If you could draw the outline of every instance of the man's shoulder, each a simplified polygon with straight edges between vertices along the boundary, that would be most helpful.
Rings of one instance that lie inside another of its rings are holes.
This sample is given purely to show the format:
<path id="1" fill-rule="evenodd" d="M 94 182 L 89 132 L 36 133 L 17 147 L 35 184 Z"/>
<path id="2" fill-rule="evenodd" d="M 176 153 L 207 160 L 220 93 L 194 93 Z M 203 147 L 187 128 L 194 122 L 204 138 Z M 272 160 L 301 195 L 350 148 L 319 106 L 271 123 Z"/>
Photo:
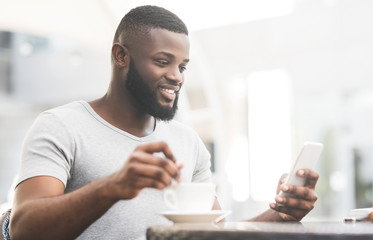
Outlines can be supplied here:
<path id="1" fill-rule="evenodd" d="M 53 107 L 42 112 L 41 115 L 52 115 L 60 117 L 73 117 L 77 114 L 79 114 L 87 112 L 85 105 L 86 102 L 82 101 L 72 101 L 74 102 L 70 102 L 63 105 Z"/>
<path id="2" fill-rule="evenodd" d="M 71 112 L 72 111 L 82 111 L 80 110 L 84 108 L 84 101 L 75 101 L 71 102 L 61 105 L 50 108 L 44 111 L 44 113 L 51 113 L 55 114 L 62 113 L 67 111 Z"/>
<path id="3" fill-rule="evenodd" d="M 52 123 L 57 121 L 66 123 L 70 122 L 74 123 L 78 122 L 85 117 L 82 116 L 86 116 L 89 115 L 85 105 L 85 104 L 89 104 L 83 101 L 75 101 L 63 105 L 57 106 L 54 107 L 46 110 L 40 113 L 37 119 L 45 124 L 46 123 L 50 122 Z"/>

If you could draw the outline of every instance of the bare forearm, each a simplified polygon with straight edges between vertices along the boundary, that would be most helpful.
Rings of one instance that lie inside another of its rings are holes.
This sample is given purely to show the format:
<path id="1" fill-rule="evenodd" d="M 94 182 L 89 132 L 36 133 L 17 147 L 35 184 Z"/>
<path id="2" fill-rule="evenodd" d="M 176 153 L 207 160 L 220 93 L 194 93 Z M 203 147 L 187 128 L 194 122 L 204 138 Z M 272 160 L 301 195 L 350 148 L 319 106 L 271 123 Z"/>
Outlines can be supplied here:
<path id="1" fill-rule="evenodd" d="M 38 239 L 73 239 L 80 235 L 86 228 L 105 213 L 116 201 L 108 197 L 106 190 L 106 183 L 105 178 L 91 183 L 73 192 L 54 197 L 33 199 L 25 202 L 15 208 L 11 217 L 10 229 L 11 239 L 34 239 L 36 235 Z"/>
<path id="2" fill-rule="evenodd" d="M 279 215 L 279 213 L 271 209 L 268 209 L 268 210 L 257 216 L 253 218 L 248 220 L 249 221 L 253 221 L 270 222 L 279 222 L 283 221 Z"/>

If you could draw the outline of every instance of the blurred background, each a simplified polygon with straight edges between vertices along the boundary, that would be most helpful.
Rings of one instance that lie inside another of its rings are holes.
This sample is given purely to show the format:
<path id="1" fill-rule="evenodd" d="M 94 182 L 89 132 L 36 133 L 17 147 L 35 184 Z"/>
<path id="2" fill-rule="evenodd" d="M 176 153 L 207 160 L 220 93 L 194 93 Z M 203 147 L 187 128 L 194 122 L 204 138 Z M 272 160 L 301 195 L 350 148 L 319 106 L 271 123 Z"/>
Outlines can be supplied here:
<path id="1" fill-rule="evenodd" d="M 11 206 L 14 178 L 18 170 L 23 138 L 37 115 L 42 111 L 71 101 L 83 99 L 88 101 L 101 96 L 106 92 L 110 77 L 110 48 L 115 29 L 125 13 L 135 6 L 147 4 L 162 6 L 176 13 L 189 26 L 191 45 L 191 62 L 188 67 L 177 119 L 191 126 L 198 132 L 212 156 L 212 168 L 222 208 L 234 211 L 228 220 L 248 219 L 265 210 L 274 199 L 278 178 L 288 171 L 305 141 L 323 142 L 324 150 L 317 167 L 320 177 L 317 187 L 318 200 L 315 208 L 304 220 L 341 220 L 353 208 L 372 207 L 373 189 L 372 183 L 373 155 L 373 0 L 192 0 L 188 1 L 170 0 L 157 1 L 129 0 L 0 0 L 0 198 L 1 212 Z"/>

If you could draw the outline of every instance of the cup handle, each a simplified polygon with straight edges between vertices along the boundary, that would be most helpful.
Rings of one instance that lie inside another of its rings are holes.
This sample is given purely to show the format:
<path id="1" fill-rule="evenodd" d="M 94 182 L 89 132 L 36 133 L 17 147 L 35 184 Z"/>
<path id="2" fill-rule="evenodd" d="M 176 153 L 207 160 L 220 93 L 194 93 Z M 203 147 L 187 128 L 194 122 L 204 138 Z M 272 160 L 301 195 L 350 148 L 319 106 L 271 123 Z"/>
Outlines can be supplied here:
<path id="1" fill-rule="evenodd" d="M 177 196 L 174 189 L 170 188 L 164 190 L 163 197 L 164 201 L 168 207 L 174 210 L 178 209 L 177 198 Z"/>

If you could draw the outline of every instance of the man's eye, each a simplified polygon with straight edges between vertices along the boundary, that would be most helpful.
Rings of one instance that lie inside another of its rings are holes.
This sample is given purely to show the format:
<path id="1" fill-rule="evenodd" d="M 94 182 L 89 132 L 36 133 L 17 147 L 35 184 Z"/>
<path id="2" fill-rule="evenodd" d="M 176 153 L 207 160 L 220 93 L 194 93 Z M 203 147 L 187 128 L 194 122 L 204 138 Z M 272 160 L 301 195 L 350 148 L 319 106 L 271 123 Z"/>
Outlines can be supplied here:
<path id="1" fill-rule="evenodd" d="M 157 60 L 157 61 L 160 65 L 164 65 L 164 66 L 168 65 L 168 61 L 162 60 Z"/>
<path id="2" fill-rule="evenodd" d="M 181 73 L 185 71 L 187 68 L 184 66 L 180 66 L 182 67 L 179 67 Z"/>

